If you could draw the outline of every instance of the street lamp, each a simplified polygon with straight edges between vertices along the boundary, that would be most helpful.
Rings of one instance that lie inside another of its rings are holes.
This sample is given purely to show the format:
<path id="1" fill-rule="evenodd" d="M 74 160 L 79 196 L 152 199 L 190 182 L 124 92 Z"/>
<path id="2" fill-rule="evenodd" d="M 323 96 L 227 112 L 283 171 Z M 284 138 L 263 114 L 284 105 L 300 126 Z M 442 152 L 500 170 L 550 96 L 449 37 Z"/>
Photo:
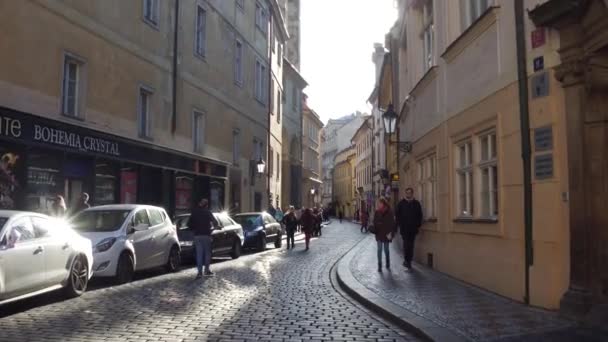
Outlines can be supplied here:
<path id="1" fill-rule="evenodd" d="M 260 158 L 256 165 L 258 174 L 260 175 L 264 174 L 266 165 L 264 161 Z"/>
<path id="2" fill-rule="evenodd" d="M 398 116 L 394 110 L 393 104 L 389 104 L 387 109 L 382 116 L 386 135 L 388 135 L 388 143 L 391 145 L 397 145 L 398 149 L 402 152 L 408 153 L 411 152 L 412 146 L 411 142 L 407 141 L 394 141 L 390 140 L 390 136 L 395 133 L 396 129 Z"/>
<path id="3" fill-rule="evenodd" d="M 313 188 L 310 189 L 310 194 L 314 196 L 315 194 L 315 189 Z"/>

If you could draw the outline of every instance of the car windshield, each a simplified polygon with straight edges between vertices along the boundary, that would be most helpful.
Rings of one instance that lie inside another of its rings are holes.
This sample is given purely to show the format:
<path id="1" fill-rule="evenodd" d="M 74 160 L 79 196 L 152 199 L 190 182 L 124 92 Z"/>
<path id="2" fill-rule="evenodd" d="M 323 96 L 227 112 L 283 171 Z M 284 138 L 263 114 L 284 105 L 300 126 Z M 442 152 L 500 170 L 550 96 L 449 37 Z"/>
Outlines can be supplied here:
<path id="1" fill-rule="evenodd" d="M 250 215 L 239 215 L 234 218 L 234 220 L 238 223 L 244 228 L 250 228 L 255 227 L 262 226 L 262 219 L 261 215 L 257 214 L 254 214 Z"/>
<path id="2" fill-rule="evenodd" d="M 131 210 L 86 210 L 74 217 L 71 222 L 74 229 L 81 232 L 109 232 L 118 230 L 122 225 L 129 214 Z"/>

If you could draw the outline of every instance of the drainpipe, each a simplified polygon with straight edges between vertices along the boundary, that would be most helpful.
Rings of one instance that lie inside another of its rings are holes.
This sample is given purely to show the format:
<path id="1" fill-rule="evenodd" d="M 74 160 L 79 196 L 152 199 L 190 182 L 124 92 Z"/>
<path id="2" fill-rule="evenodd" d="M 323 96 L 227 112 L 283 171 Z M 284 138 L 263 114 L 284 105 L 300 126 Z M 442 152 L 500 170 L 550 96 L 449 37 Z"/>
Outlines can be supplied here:
<path id="1" fill-rule="evenodd" d="M 171 133 L 175 135 L 177 120 L 177 96 L 178 58 L 178 41 L 179 19 L 179 6 L 180 0 L 175 0 L 175 11 L 174 34 L 173 48 L 172 75 L 172 106 L 171 129 Z"/>
<path id="2" fill-rule="evenodd" d="M 531 162 L 531 152 L 530 129 L 529 115 L 527 69 L 525 28 L 524 19 L 524 7 L 523 0 L 514 0 L 515 18 L 517 58 L 519 93 L 520 125 L 522 151 L 523 169 L 524 203 L 525 250 L 525 295 L 524 300 L 526 304 L 530 304 L 530 268 L 533 264 L 532 223 L 532 184 L 531 175 L 532 171 Z"/>

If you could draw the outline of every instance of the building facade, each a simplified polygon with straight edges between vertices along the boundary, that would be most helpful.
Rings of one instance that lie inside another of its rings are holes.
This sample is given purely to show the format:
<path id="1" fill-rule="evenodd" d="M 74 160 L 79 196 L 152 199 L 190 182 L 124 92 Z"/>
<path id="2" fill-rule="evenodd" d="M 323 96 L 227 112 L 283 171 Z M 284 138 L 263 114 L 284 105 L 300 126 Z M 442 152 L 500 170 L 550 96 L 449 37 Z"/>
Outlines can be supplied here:
<path id="1" fill-rule="evenodd" d="M 365 114 L 357 112 L 337 119 L 330 119 L 321 131 L 321 163 L 323 188 L 321 194 L 321 204 L 325 207 L 331 206 L 333 199 L 333 176 L 332 176 L 336 154 L 340 151 L 348 148 L 351 144 L 351 139 L 356 130 L 359 128 L 364 119 Z"/>
<path id="2" fill-rule="evenodd" d="M 11 122 L 12 131 L 1 135 L 3 180 L 1 199 L 2 207 L 47 211 L 54 195 L 63 194 L 70 204 L 84 191 L 90 194 L 92 204 L 139 202 L 163 205 L 171 214 L 190 210 L 194 198 L 209 197 L 213 209 L 252 210 L 264 203 L 266 184 L 255 172 L 255 161 L 267 158 L 269 105 L 267 85 L 270 73 L 266 76 L 260 70 L 269 69 L 270 2 L 206 1 L 188 0 L 177 2 L 151 0 L 128 2 L 111 0 L 94 7 L 78 2 L 52 2 L 22 1 L 3 4 L 0 16 L 4 24 L 0 73 L 0 103 L 3 119 Z M 45 55 L 44 64 L 36 58 Z"/>
<path id="3" fill-rule="evenodd" d="M 306 207 L 320 206 L 321 194 L 322 189 L 320 152 L 321 148 L 321 132 L 323 125 L 318 114 L 307 105 L 306 96 L 304 96 L 302 121 L 303 123 L 303 145 L 303 161 L 302 194 L 302 204 Z"/>
<path id="4" fill-rule="evenodd" d="M 355 179 L 356 196 L 357 200 L 354 204 L 355 210 L 370 212 L 374 210 L 373 177 L 373 167 L 374 163 L 372 151 L 373 141 L 373 133 L 372 126 L 374 118 L 369 115 L 363 122 L 353 136 L 351 141 L 355 149 L 355 158 L 354 163 L 355 171 L 354 175 Z"/>
<path id="5" fill-rule="evenodd" d="M 386 48 L 390 51 L 381 71 L 378 99 L 380 109 L 393 103 L 399 116 L 396 140 L 411 143 L 411 151 L 393 147 L 390 152 L 389 170 L 400 172 L 400 188 L 413 187 L 423 207 L 425 222 L 417 239 L 416 260 L 455 277 L 513 299 L 546 308 L 555 309 L 565 302 L 577 302 L 573 298 L 593 298 L 605 303 L 605 295 L 601 295 L 601 275 L 585 277 L 575 271 L 603 260 L 599 251 L 583 253 L 571 246 L 575 238 L 572 215 L 574 208 L 594 199 L 582 195 L 572 181 L 579 185 L 584 173 L 573 174 L 571 143 L 572 136 L 583 139 L 582 130 L 570 137 L 573 122 L 567 111 L 570 101 L 568 75 L 563 58 L 569 56 L 561 46 L 584 46 L 577 51 L 595 57 L 605 42 L 606 21 L 598 19 L 607 12 L 603 1 L 525 1 L 522 12 L 516 12 L 516 2 L 498 0 L 449 2 L 423 0 L 399 2 L 399 20 L 387 36 Z M 557 22 L 557 17 L 568 12 L 565 7 L 576 13 L 573 29 L 560 39 L 557 29 L 543 27 Z M 593 43 L 586 43 L 581 25 L 599 32 Z M 607 172 L 599 172 L 585 176 L 602 184 Z M 600 104 L 590 94 L 581 99 L 592 106 Z M 571 288 L 586 283 L 585 297 Z M 536 26 L 528 15 L 528 10 L 538 14 Z M 563 41 L 577 36 L 581 45 Z M 589 164 L 594 157 L 580 151 L 573 155 L 587 156 Z M 521 21 L 523 36 L 518 37 L 516 27 Z M 588 79 L 590 88 L 603 83 Z M 580 262 L 574 263 L 574 254 L 579 252 Z M 596 217 L 600 222 L 607 215 L 598 213 Z M 579 196 L 575 204 L 571 196 L 575 193 Z M 518 52 L 525 63 L 518 63 Z M 597 156 L 605 157 L 605 148 Z M 590 140 L 575 145 L 580 148 Z M 585 87 L 585 81 L 576 86 Z"/>
<path id="6" fill-rule="evenodd" d="M 386 181 L 388 174 L 386 160 L 386 155 L 387 151 L 386 147 L 386 137 L 382 117 L 383 111 L 378 107 L 379 83 L 380 75 L 386 54 L 383 44 L 375 43 L 372 55 L 372 61 L 374 65 L 375 75 L 375 83 L 373 91 L 368 99 L 368 103 L 372 104 L 372 109 L 371 114 L 372 118 L 370 125 L 373 132 L 373 166 L 373 183 L 372 190 L 373 198 L 377 198 L 383 194 Z"/>
<path id="7" fill-rule="evenodd" d="M 354 176 L 356 152 L 354 146 L 350 146 L 340 151 L 335 155 L 334 168 L 332 172 L 333 176 L 333 198 L 332 202 L 335 206 L 336 214 L 342 212 L 345 218 L 353 218 L 354 214 L 355 201 L 356 201 L 354 185 Z"/>

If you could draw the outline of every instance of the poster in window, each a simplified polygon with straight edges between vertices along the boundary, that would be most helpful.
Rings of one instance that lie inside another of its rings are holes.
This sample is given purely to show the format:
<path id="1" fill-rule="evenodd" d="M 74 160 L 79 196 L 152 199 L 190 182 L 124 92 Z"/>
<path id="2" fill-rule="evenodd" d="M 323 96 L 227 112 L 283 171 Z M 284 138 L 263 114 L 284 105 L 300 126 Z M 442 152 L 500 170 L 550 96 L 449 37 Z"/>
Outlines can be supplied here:
<path id="1" fill-rule="evenodd" d="M 15 196 L 19 188 L 19 185 L 15 173 L 20 156 L 18 154 L 11 152 L 4 153 L 0 150 L 0 209 L 15 209 Z"/>
<path id="2" fill-rule="evenodd" d="M 187 211 L 191 209 L 192 198 L 193 180 L 191 177 L 182 176 L 178 176 L 176 179 L 176 186 L 175 207 L 176 211 L 181 212 Z"/>
<path id="3" fill-rule="evenodd" d="M 121 171 L 121 202 L 126 204 L 135 203 L 136 199 L 137 191 L 137 173 L 134 171 Z"/>

